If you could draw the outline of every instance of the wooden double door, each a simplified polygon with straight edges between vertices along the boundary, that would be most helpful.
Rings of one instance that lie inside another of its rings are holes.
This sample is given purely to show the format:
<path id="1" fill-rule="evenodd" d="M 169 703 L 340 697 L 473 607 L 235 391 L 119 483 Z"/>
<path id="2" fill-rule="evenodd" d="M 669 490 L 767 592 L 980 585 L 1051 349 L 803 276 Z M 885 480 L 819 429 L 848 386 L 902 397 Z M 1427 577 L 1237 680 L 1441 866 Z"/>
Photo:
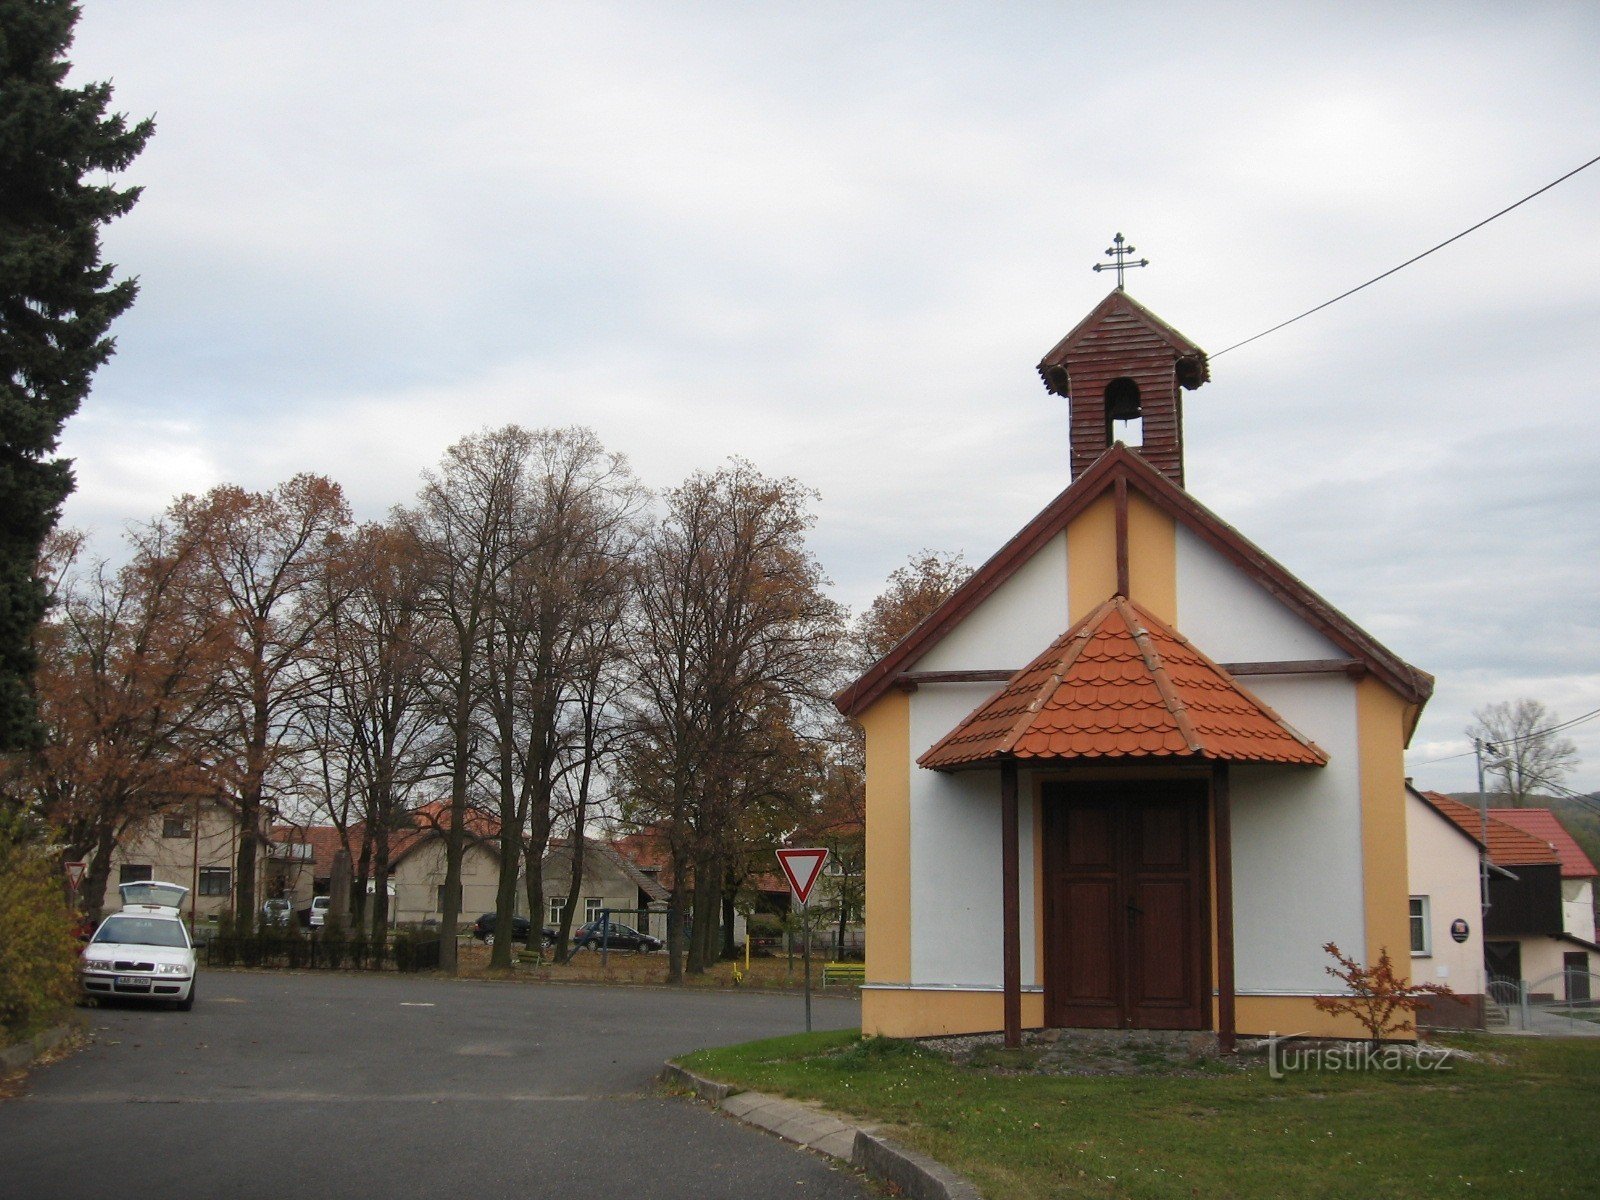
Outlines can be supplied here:
<path id="1" fill-rule="evenodd" d="M 1206 830 L 1209 792 L 1205 781 L 1170 780 L 1121 783 L 1045 784 L 1042 791 L 1045 901 L 1045 1017 L 1047 1025 L 1072 1028 L 1203 1029 L 1211 1027 L 1210 991 L 1209 882 Z"/>

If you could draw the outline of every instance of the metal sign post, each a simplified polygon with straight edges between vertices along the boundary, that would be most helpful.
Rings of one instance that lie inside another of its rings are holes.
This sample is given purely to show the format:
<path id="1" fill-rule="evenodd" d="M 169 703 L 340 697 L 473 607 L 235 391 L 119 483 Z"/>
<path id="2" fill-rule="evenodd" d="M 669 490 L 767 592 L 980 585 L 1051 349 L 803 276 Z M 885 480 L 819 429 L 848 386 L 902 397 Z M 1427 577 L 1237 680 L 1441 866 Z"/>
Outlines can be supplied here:
<path id="1" fill-rule="evenodd" d="M 812 1032 L 811 940 L 809 912 L 809 903 L 802 901 L 802 925 L 804 941 L 803 950 L 803 958 L 805 1029 L 808 1034 Z"/>
<path id="2" fill-rule="evenodd" d="M 787 848 L 776 851 L 781 866 L 801 907 L 802 919 L 805 1020 L 806 1033 L 812 1032 L 811 941 L 811 931 L 809 913 L 809 897 L 827 859 L 829 852 L 824 848 Z"/>

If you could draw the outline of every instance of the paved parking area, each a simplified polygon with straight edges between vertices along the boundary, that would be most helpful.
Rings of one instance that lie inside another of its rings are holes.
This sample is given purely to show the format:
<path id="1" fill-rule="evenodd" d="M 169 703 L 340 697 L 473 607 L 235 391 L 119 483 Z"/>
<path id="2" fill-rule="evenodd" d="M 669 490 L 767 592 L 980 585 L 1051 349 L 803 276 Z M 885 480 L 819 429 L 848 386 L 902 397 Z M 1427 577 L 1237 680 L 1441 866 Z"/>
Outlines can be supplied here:
<path id="1" fill-rule="evenodd" d="M 750 1200 L 758 1196 L 861 1197 L 870 1194 L 850 1172 L 687 1101 L 662 1096 L 652 1082 L 663 1059 L 689 1050 L 800 1030 L 804 1015 L 799 997 L 657 989 L 493 984 L 390 976 L 203 972 L 199 1000 L 191 1013 L 120 1006 L 91 1010 L 94 1045 L 65 1061 L 35 1071 L 23 1096 L 0 1103 L 0 1198 L 197 1197 L 358 1197 L 385 1200 L 463 1195 L 479 1200 L 557 1196 Z M 858 1025 L 858 1002 L 823 997 L 815 1003 L 819 1028 Z"/>

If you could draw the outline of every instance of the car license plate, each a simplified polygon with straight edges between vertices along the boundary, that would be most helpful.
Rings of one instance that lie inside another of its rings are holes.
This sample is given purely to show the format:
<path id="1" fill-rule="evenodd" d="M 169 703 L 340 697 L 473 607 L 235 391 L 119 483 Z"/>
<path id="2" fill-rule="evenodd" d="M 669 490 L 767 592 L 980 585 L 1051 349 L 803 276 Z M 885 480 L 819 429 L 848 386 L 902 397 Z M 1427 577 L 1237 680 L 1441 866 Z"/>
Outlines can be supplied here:
<path id="1" fill-rule="evenodd" d="M 152 982 L 147 978 L 132 976 L 116 976 L 115 985 L 118 989 L 148 990 Z"/>

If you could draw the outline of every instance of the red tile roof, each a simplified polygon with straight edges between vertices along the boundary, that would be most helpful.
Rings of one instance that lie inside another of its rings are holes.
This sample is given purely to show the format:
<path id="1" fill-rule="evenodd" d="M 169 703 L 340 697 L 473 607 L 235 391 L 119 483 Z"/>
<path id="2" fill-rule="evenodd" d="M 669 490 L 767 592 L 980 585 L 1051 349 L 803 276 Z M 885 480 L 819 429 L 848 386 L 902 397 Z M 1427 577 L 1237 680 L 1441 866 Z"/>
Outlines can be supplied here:
<path id="1" fill-rule="evenodd" d="M 1503 866 L 1557 864 L 1560 860 L 1555 850 L 1548 842 L 1498 818 L 1491 809 L 1488 825 L 1487 847 L 1490 861 Z M 1442 793 L 1430 791 L 1420 794 L 1476 841 L 1482 837 L 1482 818 L 1479 810 Z"/>
<path id="2" fill-rule="evenodd" d="M 947 770 L 1010 758 L 1030 760 L 1178 757 L 1237 762 L 1272 762 L 1324 766 L 1328 758 L 1175 631 L 1140 606 L 1115 596 L 1075 625 L 918 760 L 923 767 Z"/>
<path id="3" fill-rule="evenodd" d="M 312 826 L 276 825 L 269 828 L 268 837 L 274 843 L 289 845 L 304 845 L 310 848 L 313 874 L 325 875 L 330 871 L 334 855 L 346 847 L 337 827 L 317 825 Z M 359 825 L 350 829 L 351 844 L 359 848 L 361 840 L 361 829 Z"/>
<path id="4" fill-rule="evenodd" d="M 1492 817 L 1515 826 L 1525 832 L 1549 843 L 1554 849 L 1561 863 L 1561 875 L 1565 878 L 1588 878 L 1600 875 L 1594 864 L 1553 812 L 1542 808 L 1491 808 L 1490 812 Z"/>
<path id="5" fill-rule="evenodd" d="M 834 696 L 834 705 L 846 716 L 857 716 L 894 685 L 898 675 L 925 654 L 1120 479 L 1262 585 L 1283 604 L 1347 652 L 1414 707 L 1408 720 L 1407 737 L 1433 689 L 1434 677 L 1403 661 L 1321 598 L 1295 576 L 1131 450 L 1119 444 L 1111 448 L 958 588 L 947 600 L 861 676 Z M 982 664 L 1007 668 L 1011 664 Z"/>

